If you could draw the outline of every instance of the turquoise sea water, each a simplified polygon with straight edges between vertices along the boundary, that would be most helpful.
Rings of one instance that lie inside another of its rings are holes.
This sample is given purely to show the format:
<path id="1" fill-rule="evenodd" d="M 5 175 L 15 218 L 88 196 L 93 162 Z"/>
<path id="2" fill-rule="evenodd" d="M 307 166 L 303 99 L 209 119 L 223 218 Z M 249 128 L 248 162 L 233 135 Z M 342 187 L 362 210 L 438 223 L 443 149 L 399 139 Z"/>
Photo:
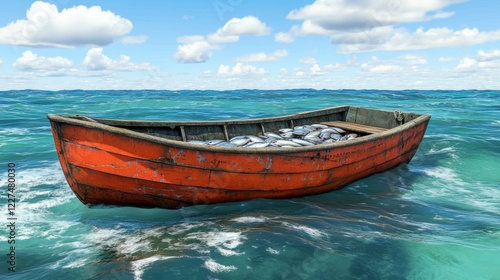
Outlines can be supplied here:
<path id="1" fill-rule="evenodd" d="M 414 91 L 294 90 L 258 91 L 67 91 L 51 92 L 26 90 L 0 92 L 0 226 L 0 278 L 5 279 L 455 279 L 500 279 L 500 91 Z M 187 120 L 238 119 L 288 114 L 339 105 L 348 105 L 431 114 L 432 118 L 423 142 L 413 160 L 407 165 L 358 181 L 339 191 L 299 199 L 281 200 L 255 200 L 244 202 L 189 207 L 177 210 L 147 209 L 82 205 L 69 189 L 58 162 L 46 113 L 74 114 L 117 119 L 164 119 Z M 8 163 L 14 163 L 16 179 L 15 238 L 15 272 L 9 272 L 10 236 L 8 206 Z"/>

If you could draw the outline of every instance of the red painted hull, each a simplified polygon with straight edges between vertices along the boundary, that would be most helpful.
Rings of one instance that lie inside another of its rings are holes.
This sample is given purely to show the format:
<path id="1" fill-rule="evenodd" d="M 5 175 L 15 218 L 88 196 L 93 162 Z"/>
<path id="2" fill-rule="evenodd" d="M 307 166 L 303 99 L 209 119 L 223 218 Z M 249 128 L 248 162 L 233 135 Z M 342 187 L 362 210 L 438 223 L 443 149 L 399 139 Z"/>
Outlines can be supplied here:
<path id="1" fill-rule="evenodd" d="M 264 149 L 226 148 L 205 148 L 179 141 L 168 140 L 153 136 L 141 137 L 141 133 L 134 132 L 130 133 L 125 129 L 109 130 L 106 125 L 89 123 L 79 120 L 65 120 L 50 116 L 55 145 L 63 171 L 71 188 L 79 199 L 86 204 L 104 204 L 146 207 L 176 208 L 198 204 L 208 204 L 247 200 L 257 198 L 287 198 L 318 194 L 338 189 L 364 177 L 390 169 L 410 161 L 423 138 L 430 116 L 423 115 L 405 124 L 381 133 L 365 136 L 352 140 L 303 148 Z"/>

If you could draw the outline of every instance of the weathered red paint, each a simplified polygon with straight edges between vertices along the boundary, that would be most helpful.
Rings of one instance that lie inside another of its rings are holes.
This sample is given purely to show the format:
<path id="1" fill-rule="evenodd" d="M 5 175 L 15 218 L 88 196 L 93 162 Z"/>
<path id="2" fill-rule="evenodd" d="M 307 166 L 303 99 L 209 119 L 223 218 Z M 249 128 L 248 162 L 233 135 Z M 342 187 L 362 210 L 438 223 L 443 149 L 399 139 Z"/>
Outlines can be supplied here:
<path id="1" fill-rule="evenodd" d="M 313 149 L 290 148 L 283 152 L 257 150 L 253 152 L 238 152 L 238 149 L 200 149 L 193 145 L 169 145 L 160 140 L 155 141 L 103 128 L 84 125 L 79 122 L 64 121 L 60 122 L 50 119 L 56 148 L 63 171 L 71 188 L 83 203 L 125 205 L 148 207 L 176 208 L 184 206 L 246 200 L 257 198 L 289 198 L 317 194 L 337 189 L 367 176 L 390 169 L 402 163 L 409 162 L 415 153 L 424 135 L 430 116 L 424 114 L 424 117 L 377 135 L 366 136 L 340 143 L 320 145 Z"/>

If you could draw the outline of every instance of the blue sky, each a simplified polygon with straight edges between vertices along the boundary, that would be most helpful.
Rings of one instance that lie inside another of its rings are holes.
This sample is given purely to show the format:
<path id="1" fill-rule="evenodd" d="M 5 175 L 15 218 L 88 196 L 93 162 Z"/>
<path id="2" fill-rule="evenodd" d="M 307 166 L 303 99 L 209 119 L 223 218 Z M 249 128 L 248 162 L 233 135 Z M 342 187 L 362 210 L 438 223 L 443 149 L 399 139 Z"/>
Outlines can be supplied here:
<path id="1" fill-rule="evenodd" d="M 54 1 L 11 1 L 3 3 L 0 12 L 0 90 L 21 89 L 191 89 L 233 89 L 246 88 L 269 89 L 299 88 L 356 89 L 500 89 L 500 22 L 497 14 L 500 9 L 500 1 L 429 0 L 423 1 L 397 0 L 322 0 L 274 1 L 250 0 L 117 1 L 58 0 Z"/>

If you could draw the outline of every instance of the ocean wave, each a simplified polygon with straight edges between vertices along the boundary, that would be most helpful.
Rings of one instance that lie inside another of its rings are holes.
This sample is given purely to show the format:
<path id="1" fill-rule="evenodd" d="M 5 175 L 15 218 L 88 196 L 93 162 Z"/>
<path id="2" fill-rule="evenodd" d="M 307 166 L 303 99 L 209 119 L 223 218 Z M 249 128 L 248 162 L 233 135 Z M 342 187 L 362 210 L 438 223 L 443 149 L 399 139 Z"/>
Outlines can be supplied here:
<path id="1" fill-rule="evenodd" d="M 233 221 L 239 223 L 260 223 L 266 222 L 270 219 L 266 217 L 260 217 L 246 216 L 242 216 L 244 217 L 240 217 L 231 219 L 231 221 Z"/>
<path id="2" fill-rule="evenodd" d="M 24 240 L 39 236 L 48 236 L 46 237 L 58 236 L 76 223 L 71 220 L 67 220 L 62 216 L 55 213 L 58 211 L 53 208 L 68 204 L 76 199 L 67 185 L 66 180 L 60 167 L 57 162 L 51 162 L 45 166 L 33 168 L 16 168 L 16 178 L 17 186 L 15 190 L 16 200 L 16 205 L 15 214 L 19 222 L 30 224 L 30 227 L 19 227 L 19 239 Z"/>
<path id="3" fill-rule="evenodd" d="M 191 233 L 187 235 L 186 240 L 195 240 L 199 241 L 204 245 L 209 247 L 218 248 L 222 247 L 224 249 L 234 249 L 242 244 L 246 237 L 240 232 L 211 231 L 209 232 L 201 232 Z"/>
<path id="4" fill-rule="evenodd" d="M 91 244 L 95 244 L 105 251 L 111 250 L 120 258 L 126 258 L 134 255 L 134 254 L 151 252 L 152 248 L 149 235 L 144 231 L 139 232 L 119 227 L 113 228 L 95 228 L 88 236 L 88 242 Z"/>
<path id="5" fill-rule="evenodd" d="M 429 169 L 423 169 L 422 172 L 428 176 L 433 177 L 447 184 L 452 183 L 455 185 L 463 186 L 465 183 L 456 173 L 453 169 L 445 167 L 439 166 Z M 463 191 L 467 192 L 471 191 L 465 190 Z"/>
<path id="6" fill-rule="evenodd" d="M 444 154 L 448 154 L 456 152 L 456 151 L 455 147 L 451 146 L 451 147 L 438 148 L 434 147 L 430 148 L 426 153 L 427 155 Z"/>
<path id="7" fill-rule="evenodd" d="M 132 261 L 130 265 L 134 276 L 134 280 L 141 280 L 145 270 L 152 264 L 159 261 L 162 261 L 174 258 L 176 257 L 168 256 L 155 255 L 150 257 L 133 261 Z"/>
<path id="8" fill-rule="evenodd" d="M 19 136 L 24 135 L 28 135 L 29 133 L 29 129 L 25 128 L 8 128 L 4 129 L 0 129 L 0 135 L 17 135 Z"/>
<path id="9" fill-rule="evenodd" d="M 169 229 L 169 233 L 172 235 L 178 235 L 183 234 L 197 228 L 201 228 L 205 226 L 209 226 L 212 222 L 185 222 L 187 223 L 183 223 L 176 225 L 170 226 Z"/>
<path id="10" fill-rule="evenodd" d="M 428 177 L 421 179 L 413 185 L 419 191 L 416 193 L 407 193 L 406 196 L 417 198 L 421 200 L 430 198 L 451 201 L 458 205 L 464 205 L 464 207 L 472 207 L 481 211 L 496 213 L 500 212 L 500 203 L 497 201 L 500 196 L 500 189 L 490 183 L 478 181 L 464 181 L 455 169 L 442 166 L 438 166 L 430 168 L 422 167 L 418 168 L 412 167 L 414 172 L 420 172 Z M 456 199 L 457 195 L 461 198 L 458 200 Z"/>
<path id="11" fill-rule="evenodd" d="M 266 248 L 266 251 L 273 255 L 279 255 L 280 253 L 280 251 L 272 248 L 271 247 L 267 247 L 269 248 Z"/>
<path id="12" fill-rule="evenodd" d="M 292 223 L 286 222 L 281 223 L 286 227 L 306 234 L 310 236 L 315 238 L 319 238 L 328 236 L 328 234 L 318 229 L 315 229 L 307 226 L 294 224 Z"/>
<path id="13" fill-rule="evenodd" d="M 232 266 L 228 266 L 220 264 L 211 259 L 209 259 L 205 261 L 204 266 L 206 268 L 212 272 L 217 273 L 224 272 L 228 272 L 236 270 L 236 267 L 231 265 Z"/>

